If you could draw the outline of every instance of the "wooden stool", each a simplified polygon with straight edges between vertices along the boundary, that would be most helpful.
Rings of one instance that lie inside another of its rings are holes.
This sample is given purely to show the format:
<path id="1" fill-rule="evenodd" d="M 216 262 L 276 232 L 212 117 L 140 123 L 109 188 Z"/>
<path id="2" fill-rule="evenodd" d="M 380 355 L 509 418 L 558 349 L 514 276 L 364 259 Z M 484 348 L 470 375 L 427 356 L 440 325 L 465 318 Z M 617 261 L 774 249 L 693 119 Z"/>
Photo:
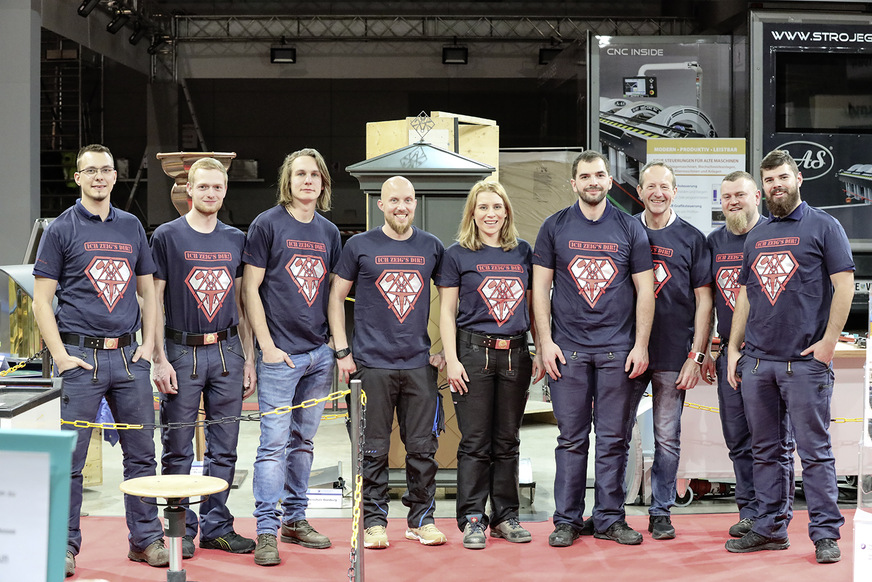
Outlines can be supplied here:
<path id="1" fill-rule="evenodd" d="M 124 481 L 120 485 L 120 491 L 130 495 L 140 497 L 142 502 L 151 503 L 142 498 L 166 498 L 166 503 L 153 503 L 165 506 L 164 513 L 165 521 L 165 533 L 168 539 L 169 567 L 167 574 L 167 582 L 186 582 L 186 574 L 182 566 L 182 540 L 185 534 L 185 511 L 190 502 L 181 503 L 182 499 L 197 496 L 207 496 L 228 489 L 228 483 L 221 478 L 198 475 L 156 475 L 136 478 Z"/>

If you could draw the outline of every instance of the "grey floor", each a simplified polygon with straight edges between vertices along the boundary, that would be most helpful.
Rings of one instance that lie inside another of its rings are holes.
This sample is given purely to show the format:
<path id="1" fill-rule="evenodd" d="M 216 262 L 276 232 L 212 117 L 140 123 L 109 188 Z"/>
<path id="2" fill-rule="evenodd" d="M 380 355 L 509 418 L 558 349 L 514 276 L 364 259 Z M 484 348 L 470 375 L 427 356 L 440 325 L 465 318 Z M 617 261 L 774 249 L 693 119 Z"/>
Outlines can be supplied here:
<path id="1" fill-rule="evenodd" d="M 535 490 L 530 503 L 530 489 L 522 489 L 521 519 L 525 521 L 537 521 L 549 519 L 554 510 L 553 487 L 555 468 L 554 455 L 557 433 L 557 425 L 526 418 L 521 430 L 521 459 L 529 459 Z M 85 489 L 82 512 L 97 516 L 123 516 L 123 498 L 118 486 L 123 481 L 120 445 L 112 446 L 103 442 L 103 485 Z M 328 479 L 331 470 L 339 465 L 346 484 L 353 484 L 351 447 L 343 419 L 323 420 L 315 439 L 315 454 L 313 470 L 324 469 Z M 251 517 L 254 506 L 252 490 L 252 472 L 259 436 L 259 425 L 254 422 L 242 422 L 240 430 L 237 472 L 247 471 L 245 478 L 230 493 L 228 504 L 235 517 Z M 737 511 L 733 496 L 713 498 L 705 497 L 694 500 L 688 507 L 675 507 L 673 513 L 709 513 Z M 351 493 L 346 489 L 342 508 L 309 508 L 308 517 L 315 518 L 334 517 L 351 518 Z M 440 489 L 437 493 L 436 517 L 454 517 L 454 502 L 450 489 Z M 541 386 L 533 385 L 527 410 L 539 408 L 543 399 Z M 398 498 L 391 502 L 390 516 L 397 518 L 405 515 L 405 510 Z M 647 515 L 647 506 L 636 504 L 627 506 L 628 515 Z M 589 489 L 586 504 L 589 509 L 593 503 L 593 492 Z M 156 436 L 156 449 L 160 456 L 160 442 Z M 588 475 L 594 475 L 592 466 Z M 797 510 L 801 503 L 798 499 Z"/>

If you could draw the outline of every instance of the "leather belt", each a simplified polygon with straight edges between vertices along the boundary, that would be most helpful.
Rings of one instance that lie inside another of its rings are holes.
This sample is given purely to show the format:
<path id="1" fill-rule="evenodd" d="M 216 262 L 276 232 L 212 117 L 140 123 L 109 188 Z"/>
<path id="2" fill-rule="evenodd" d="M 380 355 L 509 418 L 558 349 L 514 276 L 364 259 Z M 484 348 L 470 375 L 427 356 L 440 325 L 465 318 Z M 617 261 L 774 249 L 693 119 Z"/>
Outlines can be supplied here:
<path id="1" fill-rule="evenodd" d="M 165 329 L 166 338 L 178 344 L 190 346 L 201 346 L 214 344 L 236 336 L 238 332 L 237 326 L 233 326 L 227 329 L 211 333 L 199 334 L 189 333 L 167 327 Z"/>
<path id="2" fill-rule="evenodd" d="M 61 333 L 60 336 L 63 343 L 70 345 L 80 345 L 84 348 L 92 349 L 111 350 L 128 346 L 134 342 L 135 338 L 135 334 L 131 333 L 119 337 L 111 338 L 107 337 L 103 338 L 87 336 L 71 333 Z"/>
<path id="3" fill-rule="evenodd" d="M 526 345 L 526 333 L 515 336 L 507 337 L 495 337 L 473 333 L 462 329 L 457 329 L 457 335 L 458 339 L 476 345 L 492 349 L 506 350 L 519 347 Z"/>

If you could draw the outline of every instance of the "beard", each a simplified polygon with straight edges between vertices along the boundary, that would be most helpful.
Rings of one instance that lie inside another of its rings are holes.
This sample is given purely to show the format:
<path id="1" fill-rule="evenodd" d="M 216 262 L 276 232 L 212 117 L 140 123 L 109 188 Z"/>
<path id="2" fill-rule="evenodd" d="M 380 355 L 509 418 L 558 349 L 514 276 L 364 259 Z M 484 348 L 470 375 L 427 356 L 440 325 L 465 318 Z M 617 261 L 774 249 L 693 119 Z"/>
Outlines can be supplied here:
<path id="1" fill-rule="evenodd" d="M 738 235 L 743 234 L 748 228 L 751 216 L 752 213 L 748 210 L 742 210 L 741 212 L 733 213 L 729 213 L 725 215 L 725 222 L 728 229 L 733 234 Z"/>
<path id="2" fill-rule="evenodd" d="M 786 195 L 779 199 L 773 199 L 768 196 L 766 198 L 766 205 L 771 215 L 780 218 L 787 216 L 799 203 L 799 191 L 797 187 L 791 188 L 780 188 L 776 191 L 785 191 Z"/>
<path id="3" fill-rule="evenodd" d="M 224 202 L 219 202 L 214 205 L 209 205 L 199 201 L 193 199 L 192 204 L 193 208 L 199 212 L 204 215 L 208 215 L 217 214 L 222 207 Z"/>
<path id="4" fill-rule="evenodd" d="M 578 194 L 582 202 L 591 206 L 596 206 L 606 197 L 606 191 L 602 188 L 588 188 L 583 190 Z"/>
<path id="5" fill-rule="evenodd" d="M 402 235 L 406 233 L 411 227 L 414 216 L 414 214 L 407 215 L 407 220 L 405 224 L 401 224 L 395 219 L 393 215 L 386 214 L 385 217 L 386 222 L 390 228 L 394 230 L 398 235 Z"/>

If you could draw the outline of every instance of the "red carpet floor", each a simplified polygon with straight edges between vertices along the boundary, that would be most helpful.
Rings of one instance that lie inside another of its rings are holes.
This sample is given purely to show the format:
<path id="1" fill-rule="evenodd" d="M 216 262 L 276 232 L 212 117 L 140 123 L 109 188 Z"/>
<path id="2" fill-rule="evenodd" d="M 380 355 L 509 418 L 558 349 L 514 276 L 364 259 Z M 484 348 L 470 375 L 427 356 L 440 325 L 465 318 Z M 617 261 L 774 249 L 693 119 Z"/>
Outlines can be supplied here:
<path id="1" fill-rule="evenodd" d="M 546 542 L 552 522 L 524 523 L 534 536 L 533 543 L 520 545 L 489 538 L 486 550 L 470 551 L 461 546 L 461 535 L 452 520 L 438 519 L 437 524 L 450 540 L 445 546 L 428 547 L 403 539 L 405 520 L 392 519 L 388 528 L 391 546 L 384 550 L 366 550 L 364 558 L 365 579 L 372 582 L 482 580 L 505 581 L 606 581 L 610 582 L 667 580 L 671 582 L 763 581 L 768 582 L 850 582 L 853 566 L 851 509 L 843 511 L 848 521 L 842 528 L 842 562 L 819 566 L 814 559 L 813 546 L 806 534 L 807 512 L 797 512 L 789 530 L 792 546 L 787 550 L 732 555 L 723 548 L 728 527 L 737 520 L 736 514 L 700 514 L 672 516 L 679 536 L 671 541 L 653 541 L 647 531 L 647 516 L 632 516 L 627 520 L 635 529 L 646 532 L 641 546 L 621 546 L 613 542 L 584 536 L 569 548 L 550 548 Z M 230 555 L 219 551 L 198 549 L 193 559 L 183 561 L 189 581 L 212 582 L 295 580 L 310 582 L 347 580 L 350 543 L 349 519 L 312 519 L 313 526 L 332 539 L 334 546 L 326 550 L 311 550 L 280 542 L 281 565 L 268 568 L 254 565 L 252 555 Z M 131 562 L 127 558 L 126 525 L 121 517 L 86 517 L 82 519 L 84 541 L 74 581 L 101 578 L 114 582 L 145 582 L 166 580 L 166 571 Z M 236 519 L 237 532 L 253 538 L 255 527 L 254 518 Z"/>

